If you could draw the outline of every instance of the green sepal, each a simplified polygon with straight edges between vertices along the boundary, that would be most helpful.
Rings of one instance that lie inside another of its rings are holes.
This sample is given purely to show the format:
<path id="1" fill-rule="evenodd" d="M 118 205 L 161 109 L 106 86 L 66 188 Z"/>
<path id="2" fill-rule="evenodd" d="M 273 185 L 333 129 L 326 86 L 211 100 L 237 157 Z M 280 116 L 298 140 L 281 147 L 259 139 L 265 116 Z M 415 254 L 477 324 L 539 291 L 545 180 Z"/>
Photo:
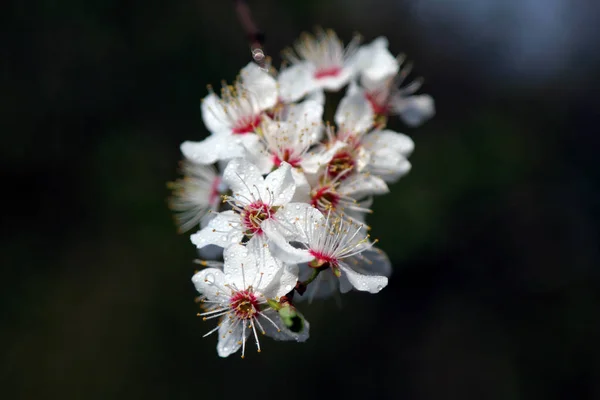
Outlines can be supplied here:
<path id="1" fill-rule="evenodd" d="M 304 322 L 304 318 L 297 312 L 295 308 L 288 303 L 287 303 L 280 307 L 279 312 L 280 317 L 285 326 L 291 331 L 295 333 L 299 333 L 303 331 L 305 325 Z"/>
<path id="2" fill-rule="evenodd" d="M 281 309 L 281 305 L 277 300 L 273 299 L 267 299 L 267 304 L 272 308 L 277 311 L 278 311 Z"/>

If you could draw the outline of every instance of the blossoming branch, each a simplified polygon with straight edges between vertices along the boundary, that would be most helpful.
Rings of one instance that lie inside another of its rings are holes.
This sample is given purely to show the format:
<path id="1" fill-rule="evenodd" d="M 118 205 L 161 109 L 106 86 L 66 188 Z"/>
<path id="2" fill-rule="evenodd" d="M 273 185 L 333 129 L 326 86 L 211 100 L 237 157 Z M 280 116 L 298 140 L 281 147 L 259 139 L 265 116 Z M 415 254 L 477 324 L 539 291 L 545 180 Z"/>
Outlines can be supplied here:
<path id="1" fill-rule="evenodd" d="M 366 217 L 371 211 L 373 197 L 389 193 L 388 184 L 396 182 L 412 169 L 408 158 L 415 145 L 407 135 L 386 129 L 387 117 L 397 115 L 408 125 L 417 126 L 435 113 L 431 96 L 416 94 L 421 82 L 401 86 L 410 70 L 389 52 L 385 37 L 361 46 L 357 37 L 345 47 L 333 31 L 318 31 L 316 35 L 304 34 L 298 42 L 284 53 L 288 65 L 276 73 L 269 63 L 250 63 L 241 69 L 238 79 L 231 85 L 223 85 L 219 96 L 211 88 L 201 104 L 202 118 L 211 135 L 200 141 L 186 141 L 181 145 L 183 178 L 170 184 L 173 191 L 170 203 L 181 231 L 200 229 L 189 236 L 203 260 L 198 262 L 203 268 L 191 278 L 198 292 L 202 320 L 216 320 L 217 324 L 205 336 L 218 331 L 217 353 L 223 358 L 239 351 L 244 358 L 250 337 L 260 353 L 260 336 L 264 334 L 278 340 L 306 341 L 310 326 L 297 307 L 301 300 L 327 297 L 337 292 L 360 291 L 378 294 L 387 284 L 392 269 L 387 257 L 369 237 Z M 345 95 L 339 104 L 332 123 L 322 121 L 326 92 L 336 92 L 345 88 Z"/>

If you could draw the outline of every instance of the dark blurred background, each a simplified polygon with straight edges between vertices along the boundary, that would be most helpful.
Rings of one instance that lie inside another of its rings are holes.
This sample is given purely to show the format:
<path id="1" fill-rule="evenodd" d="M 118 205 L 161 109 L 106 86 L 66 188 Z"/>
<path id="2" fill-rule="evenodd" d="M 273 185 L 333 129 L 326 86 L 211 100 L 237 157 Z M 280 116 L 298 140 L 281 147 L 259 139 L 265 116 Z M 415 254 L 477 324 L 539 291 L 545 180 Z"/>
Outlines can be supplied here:
<path id="1" fill-rule="evenodd" d="M 192 283 L 194 249 L 185 235 L 177 235 L 166 202 L 166 182 L 176 178 L 180 141 L 201 139 L 206 133 L 198 107 L 208 85 L 231 79 L 250 59 L 248 44 L 230 1 L 59 1 L 12 2 L 1 15 L 1 155 L 4 207 L 0 248 L 2 257 L 0 399 L 114 399 L 271 398 L 536 399 L 600 399 L 600 290 L 599 263 L 600 173 L 598 128 L 600 39 L 596 29 L 600 8 L 595 1 L 545 0 L 493 0 L 249 1 L 256 22 L 266 35 L 266 50 L 279 66 L 279 51 L 316 25 L 334 28 L 346 42 L 358 31 L 369 41 L 380 35 L 387 36 L 393 53 L 404 53 L 415 63 L 414 75 L 426 78 L 422 91 L 435 97 L 438 115 L 420 128 L 410 129 L 393 119 L 390 127 L 414 137 L 413 171 L 374 203 L 373 232 L 396 266 L 389 286 L 378 295 L 355 293 L 343 297 L 341 309 L 333 300 L 302 307 L 312 325 L 311 339 L 304 344 L 263 341 L 264 353 L 219 360 L 215 352 L 216 336 L 200 338 L 212 325 L 198 320 Z"/>

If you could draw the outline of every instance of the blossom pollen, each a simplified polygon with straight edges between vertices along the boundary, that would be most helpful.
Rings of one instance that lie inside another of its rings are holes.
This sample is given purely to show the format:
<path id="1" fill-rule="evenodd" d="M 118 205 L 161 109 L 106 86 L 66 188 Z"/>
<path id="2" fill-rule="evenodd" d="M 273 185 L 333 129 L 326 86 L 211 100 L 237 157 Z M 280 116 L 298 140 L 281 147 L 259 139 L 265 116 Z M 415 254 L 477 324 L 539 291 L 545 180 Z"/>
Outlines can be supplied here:
<path id="1" fill-rule="evenodd" d="M 262 234 L 261 223 L 266 220 L 272 217 L 274 211 L 271 207 L 259 200 L 246 206 L 241 214 L 243 224 L 249 234 Z"/>
<path id="2" fill-rule="evenodd" d="M 235 293 L 230 299 L 230 308 L 237 318 L 244 320 L 248 320 L 254 318 L 260 311 L 258 299 L 256 297 L 250 290 L 243 290 Z"/>
<path id="3" fill-rule="evenodd" d="M 336 208 L 340 200 L 340 196 L 331 185 L 325 185 L 311 192 L 311 205 L 316 208 L 322 212 L 328 211 Z"/>
<path id="4" fill-rule="evenodd" d="M 343 68 L 336 66 L 332 66 L 334 67 L 328 67 L 319 69 L 315 71 L 314 76 L 315 79 L 321 79 L 330 77 L 334 77 L 338 76 L 341 72 Z"/>
<path id="5" fill-rule="evenodd" d="M 342 180 L 348 177 L 350 173 L 354 168 L 355 164 L 354 158 L 348 151 L 339 152 L 332 158 L 327 167 L 327 173 L 329 177 L 333 179 L 337 177 Z"/>
<path id="6" fill-rule="evenodd" d="M 261 114 L 255 115 L 245 116 L 237 120 L 232 130 L 234 134 L 245 134 L 249 133 L 254 132 L 255 128 L 261 123 Z"/>

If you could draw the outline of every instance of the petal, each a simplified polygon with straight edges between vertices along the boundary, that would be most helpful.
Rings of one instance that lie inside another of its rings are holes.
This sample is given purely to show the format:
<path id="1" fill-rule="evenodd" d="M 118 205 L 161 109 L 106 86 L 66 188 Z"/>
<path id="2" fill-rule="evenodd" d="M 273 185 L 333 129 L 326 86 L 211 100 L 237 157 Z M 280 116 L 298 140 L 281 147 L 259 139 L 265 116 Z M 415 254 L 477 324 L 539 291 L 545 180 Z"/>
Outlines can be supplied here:
<path id="1" fill-rule="evenodd" d="M 304 328 L 301 333 L 296 333 L 289 330 L 282 321 L 277 311 L 271 308 L 270 308 L 261 312 L 262 318 L 259 317 L 261 324 L 265 329 L 265 334 L 273 339 L 283 341 L 294 340 L 298 342 L 303 342 L 307 340 L 309 336 L 310 325 L 307 320 L 303 317 L 304 323 Z"/>
<path id="2" fill-rule="evenodd" d="M 245 322 L 225 316 L 223 319 L 218 331 L 219 337 L 217 348 L 218 355 L 221 357 L 227 357 L 240 349 L 241 345 L 241 341 L 245 340 L 249 335 L 251 330 L 247 328 L 245 330 L 245 335 L 243 335 L 243 323 Z"/>
<path id="3" fill-rule="evenodd" d="M 313 72 L 308 63 L 302 62 L 291 66 L 282 70 L 279 74 L 278 78 L 279 88 L 279 96 L 282 101 L 286 103 L 297 101 L 308 93 L 314 91 L 318 88 L 315 84 L 315 80 L 313 78 Z"/>
<path id="4" fill-rule="evenodd" d="M 321 146 L 317 147 L 317 149 L 306 154 L 301 163 L 301 166 L 304 171 L 309 174 L 316 174 L 320 168 L 328 163 L 338 151 L 344 148 L 347 144 L 344 142 L 339 140 L 334 142 L 334 144 L 328 147 Z"/>
<path id="5" fill-rule="evenodd" d="M 359 273 L 366 275 L 377 275 L 389 277 L 392 272 L 392 266 L 388 257 L 384 251 L 378 248 L 372 247 L 364 251 L 357 257 L 355 256 L 352 264 L 352 268 Z"/>
<path id="6" fill-rule="evenodd" d="M 377 293 L 381 290 L 386 286 L 388 282 L 388 278 L 384 276 L 372 275 L 366 275 L 360 274 L 355 271 L 346 264 L 344 263 L 340 263 L 340 268 L 350 284 L 356 289 L 360 291 L 367 291 L 371 293 Z"/>
<path id="7" fill-rule="evenodd" d="M 262 198 L 262 193 L 266 194 L 264 180 L 258 168 L 245 159 L 239 158 L 235 158 L 229 162 L 223 174 L 223 179 L 232 191 L 234 197 L 248 204 Z M 264 197 L 263 201 L 268 201 Z"/>
<path id="8" fill-rule="evenodd" d="M 337 125 L 340 129 L 354 133 L 360 133 L 365 132 L 372 127 L 374 119 L 374 113 L 370 104 L 362 92 L 351 96 L 345 96 L 341 101 L 338 107 L 334 118 Z"/>
<path id="9" fill-rule="evenodd" d="M 259 282 L 260 275 L 259 270 L 260 266 L 258 263 L 256 255 L 250 249 L 240 243 L 228 246 L 224 251 L 223 257 L 224 261 L 223 271 L 229 283 L 230 283 L 240 290 L 245 289 Z"/>
<path id="10" fill-rule="evenodd" d="M 339 188 L 338 191 L 344 195 L 350 196 L 355 199 L 360 199 L 367 196 L 379 194 L 384 194 L 389 192 L 389 189 L 386 183 L 380 178 L 376 176 L 368 174 L 358 174 L 352 176 L 342 183 Z"/>
<path id="11" fill-rule="evenodd" d="M 202 100 L 201 109 L 203 121 L 207 129 L 213 133 L 226 132 L 231 130 L 231 126 L 229 119 L 219 98 L 215 93 L 211 93 Z"/>
<path id="12" fill-rule="evenodd" d="M 238 243 L 243 239 L 243 234 L 239 215 L 235 214 L 231 209 L 218 214 L 215 218 L 211 220 L 207 226 L 189 237 L 191 242 L 199 248 L 202 248 L 211 244 L 223 247 L 227 247 L 232 244 Z"/>
<path id="13" fill-rule="evenodd" d="M 289 242 L 288 238 L 294 233 L 292 225 L 287 225 L 280 223 L 277 221 L 267 220 L 260 225 L 268 240 L 269 247 L 272 254 L 278 259 L 287 263 L 294 263 L 312 260 L 312 256 L 307 255 L 307 252 L 301 249 L 294 248 Z"/>
<path id="14" fill-rule="evenodd" d="M 279 269 L 275 279 L 272 280 L 270 284 L 263 289 L 263 291 L 266 297 L 277 299 L 287 294 L 294 289 L 298 280 L 298 266 L 295 264 L 284 264 L 282 268 Z"/>
<path id="15" fill-rule="evenodd" d="M 295 181 L 291 171 L 291 166 L 284 161 L 279 168 L 269 174 L 265 179 L 265 191 L 272 206 L 281 206 L 290 202 L 296 189 Z"/>
<path id="16" fill-rule="evenodd" d="M 395 113 L 399 114 L 403 121 L 410 126 L 418 126 L 430 118 L 435 114 L 435 107 L 433 98 L 428 95 L 414 95 L 416 96 L 402 97 L 396 97 L 392 99 L 392 108 Z"/>
<path id="17" fill-rule="evenodd" d="M 296 168 L 292 168 L 291 172 L 295 182 L 296 188 L 294 195 L 291 200 L 294 202 L 307 203 L 311 201 L 310 192 L 311 188 L 303 172 L 302 172 Z"/>
<path id="18" fill-rule="evenodd" d="M 220 269 L 214 268 L 207 268 L 198 272 L 192 277 L 192 281 L 194 284 L 197 291 L 211 301 L 215 301 L 223 299 L 223 297 L 218 294 L 223 292 L 223 285 L 226 284 L 225 279 L 225 274 Z M 225 300 L 223 304 L 227 304 Z"/>
<path id="19" fill-rule="evenodd" d="M 370 133 L 364 136 L 362 142 L 365 148 L 376 155 L 381 149 L 388 149 L 397 152 L 406 157 L 407 157 L 414 151 L 414 142 L 409 136 L 389 130 L 383 130 Z"/>
<path id="20" fill-rule="evenodd" d="M 199 142 L 186 141 L 181 144 L 180 148 L 182 153 L 187 159 L 199 164 L 206 165 L 211 164 L 217 161 L 219 153 L 218 149 L 223 145 L 226 138 L 222 135 L 212 135 Z"/>
<path id="21" fill-rule="evenodd" d="M 375 175 L 381 177 L 385 182 L 394 183 L 400 178 L 408 173 L 412 167 L 410 162 L 402 155 L 389 150 L 387 151 L 381 151 L 374 155 L 373 160 L 368 167 L 368 170 Z"/>
<path id="22" fill-rule="evenodd" d="M 371 44 L 364 46 L 359 50 L 359 63 L 358 68 L 361 68 L 361 72 L 364 77 L 372 81 L 385 79 L 385 78 L 393 76 L 397 74 L 400 66 L 397 59 L 390 53 L 387 47 L 387 39 L 380 37 L 372 42 Z"/>
<path id="23" fill-rule="evenodd" d="M 297 132 L 298 137 L 294 140 L 301 143 L 307 140 L 304 138 L 309 138 L 311 144 L 313 144 L 320 140 L 322 133 L 322 127 L 323 105 L 313 100 L 306 100 L 300 103 L 291 105 L 287 108 L 286 119 L 293 124 L 293 129 L 290 129 L 290 132 Z"/>
<path id="24" fill-rule="evenodd" d="M 268 72 L 262 69 L 254 62 L 251 62 L 240 71 L 243 86 L 246 90 L 251 93 L 258 105 L 261 111 L 274 107 L 276 105 L 278 98 L 277 82 Z"/>
<path id="25" fill-rule="evenodd" d="M 354 76 L 354 68 L 350 66 L 345 66 L 338 75 L 329 77 L 322 78 L 315 81 L 316 86 L 323 89 L 327 91 L 338 91 L 350 81 Z"/>

